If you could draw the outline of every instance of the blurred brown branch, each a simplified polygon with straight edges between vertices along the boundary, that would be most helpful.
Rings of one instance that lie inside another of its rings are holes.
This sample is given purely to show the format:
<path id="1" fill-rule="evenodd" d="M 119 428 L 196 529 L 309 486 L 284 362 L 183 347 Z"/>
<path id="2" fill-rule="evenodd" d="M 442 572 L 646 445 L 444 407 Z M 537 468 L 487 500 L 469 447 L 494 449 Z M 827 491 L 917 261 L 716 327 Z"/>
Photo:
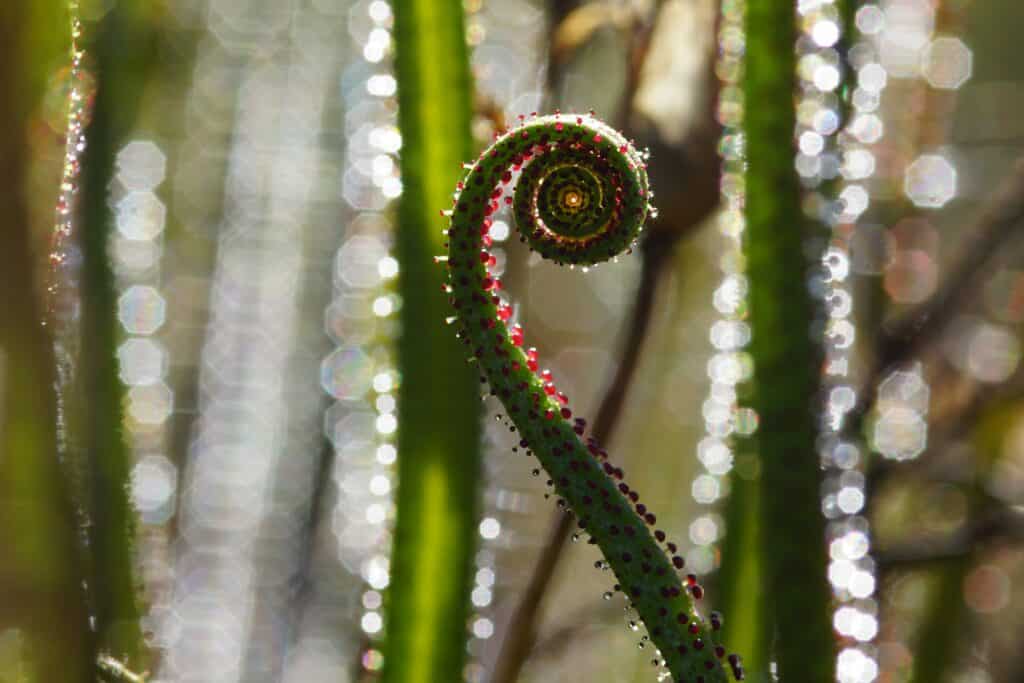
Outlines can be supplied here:
<path id="1" fill-rule="evenodd" d="M 920 538 L 887 548 L 879 548 L 876 553 L 877 568 L 882 578 L 890 571 L 915 569 L 950 560 L 963 558 L 978 550 L 981 545 L 999 542 L 1019 543 L 1024 541 L 1024 513 L 1007 506 L 1000 506 L 984 514 L 979 514 L 977 518 L 952 534 L 939 537 Z"/>
<path id="2" fill-rule="evenodd" d="M 912 467 L 919 474 L 944 476 L 948 480 L 958 479 L 968 474 L 969 463 L 951 463 L 944 455 L 949 453 L 975 426 L 989 408 L 1000 402 L 1024 399 L 1024 368 L 1019 368 L 1009 379 L 995 387 L 972 380 L 965 389 L 939 384 L 934 385 L 933 393 L 958 395 L 954 404 L 940 411 L 933 406 L 930 417 L 928 446 L 920 456 L 911 461 L 897 461 L 875 458 L 867 471 L 869 491 L 878 490 L 892 477 Z"/>
<path id="3" fill-rule="evenodd" d="M 941 286 L 929 299 L 883 327 L 879 335 L 874 363 L 866 378 L 858 403 L 848 416 L 849 423 L 859 428 L 865 416 L 875 401 L 878 385 L 889 371 L 921 353 L 925 347 L 938 341 L 956 314 L 975 291 L 985 268 L 1012 236 L 1019 234 L 1020 223 L 1024 218 L 1024 159 L 1018 159 L 1012 174 L 990 198 L 967 234 L 971 236 L 956 250 L 963 255 L 953 267 Z"/>

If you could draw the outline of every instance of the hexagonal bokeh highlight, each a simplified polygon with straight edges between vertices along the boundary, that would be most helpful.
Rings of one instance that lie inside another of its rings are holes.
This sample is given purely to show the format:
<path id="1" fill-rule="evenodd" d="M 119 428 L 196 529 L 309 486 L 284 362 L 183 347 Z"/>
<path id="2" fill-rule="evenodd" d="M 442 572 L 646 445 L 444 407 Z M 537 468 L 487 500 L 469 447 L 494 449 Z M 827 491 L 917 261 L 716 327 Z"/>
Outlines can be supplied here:
<path id="1" fill-rule="evenodd" d="M 387 254 L 386 247 L 380 239 L 374 236 L 366 235 L 356 235 L 347 239 L 342 245 L 338 252 L 335 264 L 336 277 L 351 287 L 367 288 L 375 286 L 380 282 L 380 275 L 378 265 L 381 259 Z"/>
<path id="2" fill-rule="evenodd" d="M 954 198 L 957 192 L 957 173 L 952 163 L 941 155 L 922 155 L 906 169 L 904 181 L 904 192 L 915 205 L 922 208 L 940 208 Z"/>
<path id="3" fill-rule="evenodd" d="M 127 413 L 129 417 L 139 424 L 152 425 L 162 424 L 170 415 L 173 409 L 173 392 L 164 382 L 158 382 L 153 384 L 133 387 L 128 393 L 128 406 Z"/>
<path id="4" fill-rule="evenodd" d="M 167 365 L 167 355 L 165 350 L 156 340 L 144 338 L 130 338 L 122 343 L 117 352 L 120 378 L 126 385 L 133 386 L 151 384 L 163 379 L 166 373 Z"/>
<path id="5" fill-rule="evenodd" d="M 969 339 L 966 351 L 966 370 L 979 382 L 996 383 L 1006 381 L 1017 369 L 1021 356 L 1020 343 L 1015 334 L 1005 327 L 984 323 L 976 327 Z"/>
<path id="6" fill-rule="evenodd" d="M 166 314 L 166 302 L 157 290 L 152 287 L 143 285 L 132 285 L 120 297 L 118 301 L 118 318 L 125 330 L 130 333 L 144 335 L 151 334 L 158 330 L 164 323 Z"/>
<path id="7" fill-rule="evenodd" d="M 889 375 L 879 386 L 877 399 L 883 412 L 889 403 L 901 405 L 921 414 L 928 411 L 930 399 L 930 388 L 920 375 L 914 372 L 897 371 Z"/>
<path id="8" fill-rule="evenodd" d="M 358 347 L 341 347 L 336 349 L 321 362 L 321 384 L 325 391 L 339 399 L 356 399 L 364 396 L 371 387 L 374 373 L 374 364 L 371 358 Z"/>
<path id="9" fill-rule="evenodd" d="M 372 340 L 377 331 L 376 322 L 372 309 L 372 302 L 365 297 L 359 296 L 342 296 L 334 301 L 325 309 L 324 320 L 324 325 L 327 335 L 336 343 L 342 345 L 350 345 L 365 344 Z"/>
<path id="10" fill-rule="evenodd" d="M 884 457 L 895 460 L 907 460 L 915 458 L 924 451 L 927 441 L 927 425 L 918 412 L 908 407 L 895 407 L 885 412 L 875 424 L 873 432 L 873 446 Z"/>
<path id="11" fill-rule="evenodd" d="M 959 38 L 951 37 L 940 37 L 932 40 L 922 53 L 921 60 L 921 75 L 931 86 L 940 89 L 954 90 L 960 87 L 971 77 L 973 66 L 973 53 Z"/>
<path id="12" fill-rule="evenodd" d="M 164 230 L 166 218 L 166 208 L 164 204 L 156 195 L 149 191 L 132 191 L 117 203 L 116 222 L 118 230 L 124 237 L 133 240 L 150 240 L 156 237 Z"/>
<path id="13" fill-rule="evenodd" d="M 163 455 L 147 455 L 138 461 L 132 470 L 131 492 L 133 502 L 144 523 L 153 524 L 160 524 L 166 521 L 173 513 L 178 474 L 176 466 Z"/>
<path id="14" fill-rule="evenodd" d="M 165 178 L 167 157 L 161 149 L 152 141 L 139 140 L 127 143 L 116 156 L 117 178 L 129 190 L 151 190 L 160 184 Z"/>

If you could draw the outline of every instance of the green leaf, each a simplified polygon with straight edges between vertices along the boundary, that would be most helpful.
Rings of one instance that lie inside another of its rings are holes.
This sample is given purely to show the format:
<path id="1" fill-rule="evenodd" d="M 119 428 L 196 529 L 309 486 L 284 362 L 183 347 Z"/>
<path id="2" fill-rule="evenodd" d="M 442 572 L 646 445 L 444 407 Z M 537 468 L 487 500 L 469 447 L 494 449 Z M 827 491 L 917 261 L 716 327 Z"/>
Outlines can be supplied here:
<path id="1" fill-rule="evenodd" d="M 100 649 L 123 660 L 128 667 L 143 667 L 146 648 L 139 621 L 138 585 L 133 574 L 133 552 L 136 515 L 129 496 L 132 456 L 123 432 L 124 388 L 120 382 L 116 351 L 121 338 L 117 315 L 117 292 L 107 248 L 115 224 L 108 197 L 118 152 L 130 139 L 157 50 L 151 3 L 134 0 L 121 0 L 97 24 L 85 26 L 86 50 L 92 57 L 97 85 L 92 121 L 86 131 L 87 148 L 81 181 L 82 313 L 82 342 L 77 381 L 79 402 L 75 407 L 75 429 L 85 459 L 87 500 L 83 503 L 90 519 L 91 587 Z"/>
<path id="2" fill-rule="evenodd" d="M 0 3 L 0 99 L 8 104 L 0 108 L 0 218 L 0 291 L 4 292 L 4 303 L 0 310 L 0 557 L 0 641 L 4 653 L 0 659 L 0 679 L 28 683 L 86 683 L 94 680 L 95 649 L 81 585 L 83 577 L 77 534 L 77 521 L 58 459 L 53 342 L 43 325 L 35 264 L 42 262 L 33 251 L 33 233 L 25 193 L 29 171 L 29 121 L 41 101 L 48 78 L 67 56 L 67 19 L 64 4 L 43 0 L 31 3 Z M 55 184 L 52 199 L 56 202 L 58 190 Z"/>
<path id="3" fill-rule="evenodd" d="M 450 207 L 452 190 L 461 175 L 461 164 L 474 156 L 471 135 L 471 86 L 462 3 L 455 0 L 400 0 L 394 3 L 396 56 L 403 192 L 399 205 L 396 253 L 400 265 L 399 286 L 402 302 L 398 362 L 401 375 L 399 402 L 397 516 L 391 565 L 383 678 L 388 683 L 427 683 L 462 680 L 465 655 L 466 624 L 477 518 L 481 436 L 479 382 L 464 353 L 443 322 L 448 306 L 441 289 L 444 271 L 432 261 L 443 249 L 441 209 Z"/>

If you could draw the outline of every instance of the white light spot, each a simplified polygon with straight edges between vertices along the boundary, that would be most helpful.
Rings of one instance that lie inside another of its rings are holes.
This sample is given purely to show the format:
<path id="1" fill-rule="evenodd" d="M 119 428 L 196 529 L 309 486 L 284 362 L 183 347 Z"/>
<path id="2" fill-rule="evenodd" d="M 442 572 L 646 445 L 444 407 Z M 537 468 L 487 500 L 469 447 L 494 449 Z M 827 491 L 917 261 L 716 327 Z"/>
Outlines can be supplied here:
<path id="1" fill-rule="evenodd" d="M 361 620 L 361 628 L 368 634 L 375 634 L 379 632 L 383 625 L 383 621 L 380 615 L 376 612 L 371 611 L 364 614 Z"/>
<path id="2" fill-rule="evenodd" d="M 490 229 L 489 234 L 493 241 L 499 242 L 507 239 L 510 233 L 509 225 L 505 221 L 495 220 Z"/>
<path id="3" fill-rule="evenodd" d="M 486 618 L 480 617 L 473 622 L 472 630 L 475 637 L 481 639 L 488 639 L 494 634 L 494 626 L 492 621 Z"/>
<path id="4" fill-rule="evenodd" d="M 840 34 L 839 27 L 834 21 L 828 20 L 822 20 L 815 23 L 811 30 L 811 37 L 818 46 L 823 47 L 830 47 L 838 41 Z"/>
<path id="5" fill-rule="evenodd" d="M 397 458 L 397 450 L 392 444 L 383 444 L 377 447 L 376 457 L 379 464 L 388 465 L 393 464 Z"/>
<path id="6" fill-rule="evenodd" d="M 399 264 L 397 260 L 390 256 L 384 256 L 378 263 L 378 272 L 381 278 L 387 280 L 395 277 L 399 271 Z"/>
<path id="7" fill-rule="evenodd" d="M 391 481 L 386 475 L 376 475 L 370 479 L 369 489 L 372 494 L 380 496 L 387 495 L 391 490 Z"/>
<path id="8" fill-rule="evenodd" d="M 375 424 L 377 432 L 383 435 L 388 435 L 393 433 L 396 431 L 398 423 L 397 418 L 392 414 L 381 414 L 376 419 Z"/>
<path id="9" fill-rule="evenodd" d="M 501 531 L 501 526 L 499 521 L 492 517 L 487 517 L 482 520 L 479 526 L 479 532 L 482 538 L 490 540 L 498 537 Z"/>
<path id="10" fill-rule="evenodd" d="M 960 39 L 952 37 L 941 37 L 933 40 L 924 51 L 921 58 L 921 69 L 922 75 L 929 84 L 938 89 L 954 90 L 960 87 L 970 78 L 973 67 L 973 55 L 971 51 Z"/>
<path id="11" fill-rule="evenodd" d="M 397 89 L 397 84 L 395 78 L 389 74 L 377 74 L 369 78 L 367 82 L 367 90 L 371 95 L 383 97 L 388 97 L 394 95 Z"/>
<path id="12" fill-rule="evenodd" d="M 379 317 L 385 317 L 391 314 L 395 308 L 390 297 L 384 296 L 379 296 L 374 301 L 372 307 L 374 314 Z"/>
<path id="13" fill-rule="evenodd" d="M 906 195 L 916 206 L 924 208 L 941 208 L 955 196 L 957 191 L 957 173 L 951 162 L 943 156 L 935 155 L 922 155 L 907 168 L 904 180 L 904 190 Z"/>

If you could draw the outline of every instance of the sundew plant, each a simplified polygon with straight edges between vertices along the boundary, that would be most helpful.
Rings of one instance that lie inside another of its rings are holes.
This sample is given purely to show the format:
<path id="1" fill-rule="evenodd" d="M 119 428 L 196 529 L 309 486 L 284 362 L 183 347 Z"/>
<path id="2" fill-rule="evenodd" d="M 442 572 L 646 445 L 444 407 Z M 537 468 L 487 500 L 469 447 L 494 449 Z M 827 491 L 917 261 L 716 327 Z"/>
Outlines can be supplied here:
<path id="1" fill-rule="evenodd" d="M 507 683 L 577 682 L 998 683 L 1020 680 L 1024 400 L 1022 375 L 1024 168 L 1017 115 L 1024 73 L 1016 56 L 1024 9 L 1010 0 L 662 0 L 652 2 L 381 0 L 37 0 L 0 6 L 0 292 L 0 683 L 158 682 Z"/>

